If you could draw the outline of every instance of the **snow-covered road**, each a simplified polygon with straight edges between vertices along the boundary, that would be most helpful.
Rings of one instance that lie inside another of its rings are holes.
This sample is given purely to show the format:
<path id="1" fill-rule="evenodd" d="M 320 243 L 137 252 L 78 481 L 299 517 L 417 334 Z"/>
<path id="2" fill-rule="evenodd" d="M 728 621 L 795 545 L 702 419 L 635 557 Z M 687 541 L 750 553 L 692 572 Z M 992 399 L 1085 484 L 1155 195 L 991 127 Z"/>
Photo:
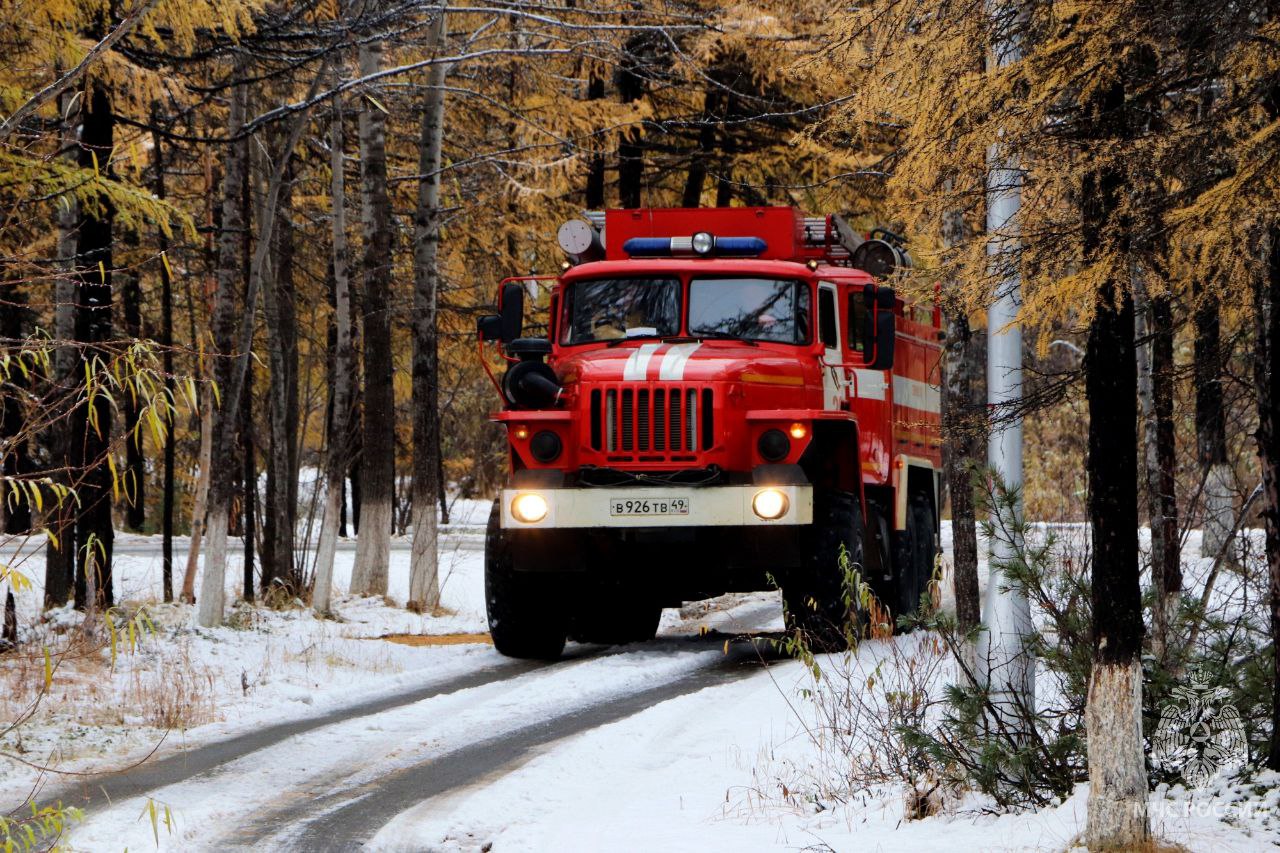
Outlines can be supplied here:
<path id="1" fill-rule="evenodd" d="M 177 825 L 160 839 L 162 849 L 356 850 L 400 814 L 436 796 L 451 795 L 520 763 L 542 746 L 625 717 L 681 695 L 761 673 L 762 659 L 753 642 L 729 642 L 725 634 L 678 633 L 669 626 L 661 639 L 651 644 L 614 648 L 575 646 L 559 663 L 539 665 L 493 659 L 472 672 L 397 696 L 316 718 L 273 726 L 78 787 L 89 800 L 89 818 L 72 833 L 73 844 L 82 849 L 144 849 L 155 844 L 150 820 L 138 821 L 151 801 L 170 808 Z M 770 627 L 776 615 L 773 602 L 749 602 L 724 616 L 745 628 Z"/>

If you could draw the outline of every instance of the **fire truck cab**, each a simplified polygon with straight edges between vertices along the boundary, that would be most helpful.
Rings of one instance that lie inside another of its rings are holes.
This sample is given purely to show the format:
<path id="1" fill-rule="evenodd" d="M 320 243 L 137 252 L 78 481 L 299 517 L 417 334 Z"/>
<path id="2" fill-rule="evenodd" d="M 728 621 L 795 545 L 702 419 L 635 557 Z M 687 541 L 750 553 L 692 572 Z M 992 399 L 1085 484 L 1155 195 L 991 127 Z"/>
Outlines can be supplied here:
<path id="1" fill-rule="evenodd" d="M 491 417 L 507 429 L 510 480 L 493 504 L 486 537 L 486 590 L 490 631 L 498 651 L 513 657 L 554 658 L 568 639 L 619 644 L 653 638 L 662 608 L 730 592 L 782 588 L 788 627 L 804 629 L 825 645 L 839 644 L 848 613 L 841 551 L 892 613 L 914 610 L 931 576 L 937 547 L 940 467 L 938 370 L 941 338 L 939 310 L 906 304 L 878 281 L 910 260 L 899 239 L 886 232 L 858 235 L 838 216 L 806 216 L 790 207 L 610 210 L 564 224 L 558 241 L 570 260 L 550 284 L 548 337 L 522 336 L 527 279 L 508 279 L 500 288 L 497 314 L 479 320 L 479 341 L 496 343 L 508 366 L 496 382 L 504 407 Z"/>

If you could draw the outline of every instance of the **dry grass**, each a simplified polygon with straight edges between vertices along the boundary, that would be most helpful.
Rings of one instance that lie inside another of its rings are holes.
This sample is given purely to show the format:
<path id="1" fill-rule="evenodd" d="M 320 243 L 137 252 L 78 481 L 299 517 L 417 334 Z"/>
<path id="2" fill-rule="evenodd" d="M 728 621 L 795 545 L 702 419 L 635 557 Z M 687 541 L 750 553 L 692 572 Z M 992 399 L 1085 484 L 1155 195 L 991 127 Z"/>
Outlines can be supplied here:
<path id="1" fill-rule="evenodd" d="M 190 658 L 188 645 L 182 644 L 179 654 L 160 660 L 154 668 L 146 669 L 136 668 L 131 674 L 127 701 L 149 725 L 166 730 L 190 728 L 214 721 L 216 717 L 215 685 L 212 673 L 206 668 L 195 665 Z"/>
<path id="2" fill-rule="evenodd" d="M 492 639 L 488 633 L 456 633 L 452 634 L 426 635 L 394 634 L 385 635 L 376 639 L 409 646 L 441 646 L 471 644 L 483 644 L 492 645 Z"/>

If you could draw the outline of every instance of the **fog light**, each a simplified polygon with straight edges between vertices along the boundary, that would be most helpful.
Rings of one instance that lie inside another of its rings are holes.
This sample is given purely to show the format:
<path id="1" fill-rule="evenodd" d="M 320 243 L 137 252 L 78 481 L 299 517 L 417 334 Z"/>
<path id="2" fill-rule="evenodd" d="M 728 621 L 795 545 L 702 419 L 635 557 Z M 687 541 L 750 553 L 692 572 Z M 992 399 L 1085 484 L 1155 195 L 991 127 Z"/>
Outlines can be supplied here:
<path id="1" fill-rule="evenodd" d="M 512 502 L 511 507 L 512 515 L 519 521 L 526 523 L 535 523 L 545 518 L 548 512 L 548 502 L 542 495 L 531 493 L 517 495 Z"/>
<path id="2" fill-rule="evenodd" d="M 544 430 L 535 434 L 530 445 L 530 450 L 534 458 L 539 462 L 545 464 L 552 462 L 560 455 L 562 448 L 562 441 L 555 432 Z"/>
<path id="3" fill-rule="evenodd" d="M 791 450 L 791 444 L 786 434 L 777 429 L 771 429 L 766 431 L 759 437 L 757 448 L 760 456 L 768 462 L 778 462 L 788 456 Z"/>
<path id="4" fill-rule="evenodd" d="M 778 489 L 768 488 L 756 493 L 752 502 L 752 507 L 755 514 L 762 519 L 769 520 L 777 519 L 786 514 L 789 504 L 786 494 Z"/>

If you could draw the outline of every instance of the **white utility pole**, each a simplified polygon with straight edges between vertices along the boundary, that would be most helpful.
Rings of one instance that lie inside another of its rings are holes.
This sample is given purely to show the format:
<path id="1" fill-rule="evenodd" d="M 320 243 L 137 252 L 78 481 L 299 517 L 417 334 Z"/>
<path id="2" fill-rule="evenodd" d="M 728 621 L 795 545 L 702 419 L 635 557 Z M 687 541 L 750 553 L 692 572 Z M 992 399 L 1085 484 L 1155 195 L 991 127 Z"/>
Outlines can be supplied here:
<path id="1" fill-rule="evenodd" d="M 1021 282 L 1017 264 L 1020 232 L 1018 223 L 1023 177 L 1018 159 L 998 142 L 987 150 L 987 252 L 991 273 L 996 282 L 987 322 L 988 343 L 987 372 L 989 411 L 993 418 L 988 447 L 988 465 L 1018 499 L 1014 507 L 997 506 L 992 513 L 993 536 L 989 544 L 989 576 L 983 615 L 984 629 L 978 643 L 978 670 L 987 685 L 996 710 L 1007 709 L 1006 726 L 1016 721 L 1016 705 L 1034 708 L 1034 664 L 1026 645 L 1032 627 L 1028 600 L 1024 589 L 1013 587 L 1001 568 L 1022 548 L 1019 526 L 1022 519 L 1023 433 L 1021 416 L 1012 415 L 1022 398 L 1022 329 L 1016 318 L 1021 306 Z M 1002 68 L 1022 58 L 1016 3 L 1009 0 L 992 0 L 988 11 L 996 34 L 987 68 Z"/>

